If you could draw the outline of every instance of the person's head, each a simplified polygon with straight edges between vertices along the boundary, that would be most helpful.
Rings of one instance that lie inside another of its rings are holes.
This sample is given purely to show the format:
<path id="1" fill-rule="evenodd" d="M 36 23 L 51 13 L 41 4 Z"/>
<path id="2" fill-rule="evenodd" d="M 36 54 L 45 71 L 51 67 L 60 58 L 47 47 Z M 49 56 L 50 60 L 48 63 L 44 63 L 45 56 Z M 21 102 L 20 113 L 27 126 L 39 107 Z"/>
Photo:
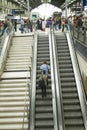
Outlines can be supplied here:
<path id="1" fill-rule="evenodd" d="M 42 63 L 47 64 L 47 62 L 45 61 Z"/>

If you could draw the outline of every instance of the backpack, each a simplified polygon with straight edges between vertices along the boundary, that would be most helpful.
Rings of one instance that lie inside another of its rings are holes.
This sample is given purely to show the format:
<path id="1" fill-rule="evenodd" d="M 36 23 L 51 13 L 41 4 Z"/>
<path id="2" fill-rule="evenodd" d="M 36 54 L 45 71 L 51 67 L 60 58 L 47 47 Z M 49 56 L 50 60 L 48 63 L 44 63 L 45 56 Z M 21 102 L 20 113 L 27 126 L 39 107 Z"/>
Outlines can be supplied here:
<path id="1" fill-rule="evenodd" d="M 40 77 L 38 81 L 38 87 L 41 88 L 44 86 L 44 80 Z"/>
<path id="2" fill-rule="evenodd" d="M 42 74 L 42 77 L 41 75 L 38 81 L 38 87 L 43 88 L 41 87 L 47 86 L 47 76 L 44 74 Z"/>

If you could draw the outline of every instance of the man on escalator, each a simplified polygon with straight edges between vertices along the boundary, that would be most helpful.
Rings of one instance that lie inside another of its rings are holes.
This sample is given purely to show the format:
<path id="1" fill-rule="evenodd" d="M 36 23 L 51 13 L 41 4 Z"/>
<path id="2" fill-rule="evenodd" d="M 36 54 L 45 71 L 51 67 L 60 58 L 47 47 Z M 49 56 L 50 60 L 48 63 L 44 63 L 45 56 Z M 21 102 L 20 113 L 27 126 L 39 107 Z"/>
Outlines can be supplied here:
<path id="1" fill-rule="evenodd" d="M 48 84 L 48 72 L 49 74 L 50 67 L 45 60 L 42 65 L 40 67 L 41 71 L 42 83 L 41 90 L 42 88 L 42 97 L 45 97 L 46 95 L 46 87 Z"/>

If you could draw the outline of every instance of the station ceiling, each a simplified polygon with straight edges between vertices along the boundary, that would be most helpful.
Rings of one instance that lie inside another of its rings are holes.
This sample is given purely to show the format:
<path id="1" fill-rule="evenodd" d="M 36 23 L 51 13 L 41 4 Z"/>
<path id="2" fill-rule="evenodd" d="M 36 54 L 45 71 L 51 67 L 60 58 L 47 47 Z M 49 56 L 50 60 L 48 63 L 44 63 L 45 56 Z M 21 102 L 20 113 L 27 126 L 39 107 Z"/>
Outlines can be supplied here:
<path id="1" fill-rule="evenodd" d="M 29 0 L 29 2 L 31 9 L 33 9 L 37 7 L 42 4 L 41 0 Z M 51 0 L 50 4 L 54 5 L 55 6 L 60 8 L 60 6 L 66 1 L 64 0 Z"/>

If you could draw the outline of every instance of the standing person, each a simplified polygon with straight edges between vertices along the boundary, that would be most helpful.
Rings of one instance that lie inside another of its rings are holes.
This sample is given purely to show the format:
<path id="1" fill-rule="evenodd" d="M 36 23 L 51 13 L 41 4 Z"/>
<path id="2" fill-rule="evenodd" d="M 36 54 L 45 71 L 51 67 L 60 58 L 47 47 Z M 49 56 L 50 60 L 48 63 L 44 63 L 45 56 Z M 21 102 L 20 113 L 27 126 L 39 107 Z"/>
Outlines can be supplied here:
<path id="1" fill-rule="evenodd" d="M 62 18 L 61 22 L 62 26 L 62 33 L 64 31 L 65 25 L 65 18 Z"/>
<path id="2" fill-rule="evenodd" d="M 47 77 L 47 86 L 48 84 L 48 73 L 50 69 L 50 67 L 45 60 L 42 65 L 41 64 L 40 68 L 42 72 L 42 75 L 44 73 Z"/>
<path id="3" fill-rule="evenodd" d="M 7 19 L 7 26 L 8 28 L 7 33 L 9 34 L 11 32 L 12 28 L 12 23 L 11 19 Z"/>
<path id="4" fill-rule="evenodd" d="M 50 66 L 48 65 L 46 61 L 44 61 L 42 65 L 41 64 L 40 68 L 43 74 L 43 71 L 45 71 L 45 73 L 47 76 L 50 69 Z"/>
<path id="5" fill-rule="evenodd" d="M 42 21 L 42 31 L 45 31 L 46 26 L 46 22 L 44 18 Z"/>
<path id="6" fill-rule="evenodd" d="M 49 64 L 48 66 L 46 61 L 45 60 L 41 66 L 40 65 L 41 72 L 41 76 L 39 82 L 39 87 L 41 87 L 42 91 L 42 97 L 46 97 L 46 88 L 48 84 L 48 72 L 50 68 Z"/>
<path id="7" fill-rule="evenodd" d="M 25 32 L 24 31 L 24 20 L 22 18 L 20 22 L 21 26 L 21 33 Z"/>
<path id="8" fill-rule="evenodd" d="M 17 31 L 17 20 L 14 21 L 14 27 L 16 33 Z"/>

